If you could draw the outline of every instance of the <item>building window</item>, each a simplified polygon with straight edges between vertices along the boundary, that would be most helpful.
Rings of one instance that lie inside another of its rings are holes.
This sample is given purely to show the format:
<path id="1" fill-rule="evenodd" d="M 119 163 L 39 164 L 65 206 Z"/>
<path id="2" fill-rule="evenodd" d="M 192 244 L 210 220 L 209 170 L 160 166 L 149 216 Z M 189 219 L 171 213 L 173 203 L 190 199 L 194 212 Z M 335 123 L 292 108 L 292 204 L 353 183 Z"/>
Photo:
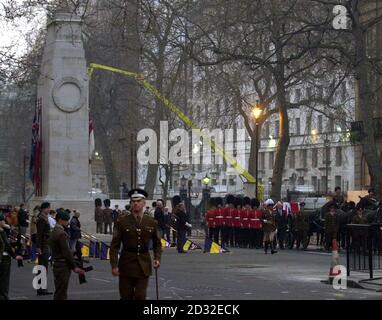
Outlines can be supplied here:
<path id="1" fill-rule="evenodd" d="M 295 168 L 295 150 L 290 150 L 289 164 L 289 168 L 291 168 L 291 169 Z"/>
<path id="2" fill-rule="evenodd" d="M 227 179 L 222 179 L 222 185 L 227 185 Z"/>
<path id="3" fill-rule="evenodd" d="M 276 120 L 275 123 L 275 137 L 279 137 L 279 130 L 280 124 L 279 120 Z"/>
<path id="4" fill-rule="evenodd" d="M 318 132 L 321 133 L 322 133 L 323 129 L 323 117 L 324 116 L 320 115 L 318 117 Z"/>
<path id="5" fill-rule="evenodd" d="M 274 152 L 269 152 L 269 169 L 273 169 L 274 161 Z"/>
<path id="6" fill-rule="evenodd" d="M 318 149 L 312 149 L 312 167 L 315 168 L 318 166 Z"/>
<path id="7" fill-rule="evenodd" d="M 317 176 L 312 176 L 311 178 L 311 182 L 314 189 L 314 191 L 318 191 L 318 185 Z"/>
<path id="8" fill-rule="evenodd" d="M 214 177 L 214 180 L 213 178 L 211 184 L 213 185 L 217 185 L 217 181 Z"/>
<path id="9" fill-rule="evenodd" d="M 336 164 L 337 168 L 338 166 L 342 166 L 342 148 L 340 147 L 336 147 Z"/>
<path id="10" fill-rule="evenodd" d="M 300 185 L 304 185 L 304 177 L 302 176 L 301 175 L 298 179 L 298 180 L 297 184 Z"/>
<path id="11" fill-rule="evenodd" d="M 342 101 L 340 102 L 344 102 L 346 100 L 347 92 L 346 87 L 346 83 L 344 80 L 341 84 L 341 87 Z"/>
<path id="12" fill-rule="evenodd" d="M 328 123 L 328 130 L 329 132 L 333 132 L 334 130 L 334 118 L 330 117 Z"/>
<path id="13" fill-rule="evenodd" d="M 322 154 L 323 154 L 322 162 L 325 166 L 326 162 L 327 161 L 328 161 L 328 165 L 330 165 L 330 147 L 327 147 L 323 148 L 323 150 Z"/>
<path id="14" fill-rule="evenodd" d="M 209 106 L 205 105 L 205 119 L 208 119 L 208 107 Z"/>
<path id="15" fill-rule="evenodd" d="M 234 186 L 235 184 L 235 182 L 233 178 L 230 178 L 229 180 L 229 184 L 230 186 Z"/>
<path id="16" fill-rule="evenodd" d="M 216 101 L 216 112 L 218 117 L 220 117 L 221 113 L 220 102 L 218 101 Z"/>
<path id="17" fill-rule="evenodd" d="M 296 118 L 295 120 L 296 130 L 296 135 L 300 135 L 300 118 Z"/>
<path id="18" fill-rule="evenodd" d="M 307 116 L 306 119 L 306 130 L 307 134 L 310 134 L 311 132 L 311 126 L 312 118 L 311 116 Z"/>
<path id="19" fill-rule="evenodd" d="M 302 149 L 301 151 L 300 149 L 300 158 L 301 166 L 302 168 L 306 168 L 307 166 L 307 151 L 306 149 Z"/>
<path id="20" fill-rule="evenodd" d="M 312 89 L 313 88 L 309 87 L 306 89 L 307 95 L 307 97 L 310 98 L 312 97 Z"/>
<path id="21" fill-rule="evenodd" d="M 317 87 L 317 93 L 318 97 L 322 97 L 323 95 L 323 86 L 321 85 Z"/>
<path id="22" fill-rule="evenodd" d="M 263 133 L 264 133 L 263 137 L 267 139 L 268 137 L 269 139 L 270 133 L 269 122 L 265 122 L 264 124 L 264 128 Z"/>
<path id="23" fill-rule="evenodd" d="M 199 178 L 198 180 L 198 186 L 201 187 L 202 186 L 202 182 Z"/>
<path id="24" fill-rule="evenodd" d="M 296 89 L 295 92 L 295 102 L 300 102 L 301 96 L 301 89 Z"/>
<path id="25" fill-rule="evenodd" d="M 341 187 L 342 179 L 342 177 L 340 176 L 335 176 L 335 186 L 337 186 Z"/>
<path id="26" fill-rule="evenodd" d="M 265 153 L 263 152 L 261 153 L 259 153 L 259 165 L 260 169 L 265 169 Z"/>

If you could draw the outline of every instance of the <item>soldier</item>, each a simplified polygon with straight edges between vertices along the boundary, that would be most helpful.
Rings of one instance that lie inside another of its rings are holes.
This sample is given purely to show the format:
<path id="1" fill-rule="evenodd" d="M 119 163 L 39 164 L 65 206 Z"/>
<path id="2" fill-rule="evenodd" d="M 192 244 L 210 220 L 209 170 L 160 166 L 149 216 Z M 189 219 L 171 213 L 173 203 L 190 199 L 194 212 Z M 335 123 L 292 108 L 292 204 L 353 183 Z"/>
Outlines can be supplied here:
<path id="1" fill-rule="evenodd" d="M 206 216 L 206 221 L 208 228 L 208 237 L 213 241 L 215 241 L 214 236 L 215 238 L 215 198 L 211 198 L 210 201 L 210 209 L 207 211 Z"/>
<path id="2" fill-rule="evenodd" d="M 329 211 L 326 215 L 325 220 L 325 234 L 326 246 L 326 250 L 329 251 L 332 243 L 332 240 L 337 238 L 339 226 L 339 220 L 338 216 L 336 212 L 337 207 L 336 203 L 333 201 L 328 205 Z"/>
<path id="3" fill-rule="evenodd" d="M 225 220 L 223 212 L 224 211 L 222 207 L 222 199 L 218 196 L 215 200 L 216 209 L 215 210 L 215 238 L 214 242 L 219 243 L 219 236 L 221 241 L 220 244 L 222 244 L 223 235 L 223 231 L 225 226 Z"/>
<path id="4" fill-rule="evenodd" d="M 185 203 L 180 200 L 180 196 L 178 202 L 174 201 L 175 207 L 173 211 L 176 217 L 176 221 L 177 241 L 177 249 L 178 253 L 187 253 L 183 250 L 183 246 L 186 240 L 186 235 L 187 231 L 191 225 L 189 224 L 187 220 L 186 209 L 184 204 Z"/>
<path id="5" fill-rule="evenodd" d="M 277 230 L 277 238 L 279 246 L 279 248 L 283 250 L 284 248 L 284 244 L 286 239 L 287 221 L 287 213 L 284 209 L 283 211 L 283 206 L 282 202 L 278 201 L 276 205 L 276 210 L 275 215 Z"/>
<path id="6" fill-rule="evenodd" d="M 234 202 L 235 208 L 233 212 L 233 228 L 234 246 L 236 247 L 240 247 L 241 245 L 241 224 L 242 198 L 236 197 Z"/>
<path id="7" fill-rule="evenodd" d="M 102 233 L 103 231 L 103 215 L 102 204 L 102 200 L 98 198 L 96 199 L 95 200 L 95 215 L 96 229 L 96 233 Z"/>
<path id="8" fill-rule="evenodd" d="M 21 255 L 17 255 L 9 243 L 8 238 L 3 228 L 5 227 L 5 219 L 4 215 L 0 212 L 0 300 L 8 300 L 9 284 L 10 280 L 11 264 L 11 257 L 21 262 L 23 259 Z"/>
<path id="9" fill-rule="evenodd" d="M 106 235 L 109 228 L 109 233 L 112 234 L 112 229 L 113 215 L 113 211 L 110 207 L 111 202 L 110 199 L 105 199 L 104 202 L 105 209 L 103 211 L 104 230 L 104 235 L 105 233 Z"/>
<path id="10" fill-rule="evenodd" d="M 364 207 L 361 205 L 357 205 L 356 210 L 356 214 L 352 219 L 351 223 L 354 224 L 368 224 L 366 217 L 364 215 Z"/>
<path id="11" fill-rule="evenodd" d="M 49 251 L 48 240 L 50 236 L 50 225 L 48 219 L 48 215 L 50 211 L 50 202 L 43 202 L 41 205 L 41 210 L 37 220 L 36 248 L 36 252 L 38 256 L 38 264 L 44 266 L 48 270 L 49 257 L 50 253 Z M 47 289 L 37 289 L 37 295 L 49 295 L 53 292 L 48 292 Z"/>
<path id="12" fill-rule="evenodd" d="M 344 203 L 345 202 L 344 197 L 342 194 L 341 189 L 338 185 L 336 188 L 335 186 L 335 195 L 333 197 L 333 201 L 335 201 L 338 207 L 341 207 Z"/>
<path id="13" fill-rule="evenodd" d="M 250 247 L 250 222 L 251 208 L 250 203 L 251 199 L 248 197 L 244 197 L 243 199 L 243 203 L 244 207 L 242 210 L 242 222 L 241 226 L 242 230 L 241 229 L 242 235 L 242 246 L 245 248 Z"/>
<path id="14" fill-rule="evenodd" d="M 265 201 L 265 205 L 266 207 L 263 211 L 262 219 L 263 223 L 264 240 L 265 250 L 266 255 L 268 252 L 268 248 L 270 245 L 271 250 L 271 254 L 277 253 L 277 252 L 274 248 L 274 238 L 276 230 L 276 226 L 275 215 L 273 209 L 274 203 L 272 199 L 269 199 Z"/>
<path id="15" fill-rule="evenodd" d="M 296 249 L 298 250 L 300 247 L 301 242 L 302 242 L 303 250 L 306 250 L 308 245 L 308 241 L 309 221 L 309 215 L 308 213 L 304 211 L 305 206 L 305 202 L 301 202 L 300 205 L 300 211 L 296 214 L 295 221 L 296 243 Z"/>
<path id="16" fill-rule="evenodd" d="M 235 209 L 234 206 L 235 197 L 232 195 L 227 195 L 226 202 L 227 206 L 225 209 L 225 221 L 226 228 L 227 230 L 225 242 L 227 246 L 229 244 L 232 248 L 234 245 L 234 237 L 233 233 L 234 223 L 233 221 Z"/>
<path id="17" fill-rule="evenodd" d="M 251 201 L 251 205 L 252 209 L 250 212 L 250 232 L 253 234 L 250 236 L 252 239 L 254 248 L 258 249 L 263 246 L 262 245 L 262 223 L 261 218 L 262 214 L 261 210 L 258 209 L 260 204 L 260 203 L 256 198 L 252 198 Z"/>
<path id="18" fill-rule="evenodd" d="M 68 246 L 69 237 L 64 228 L 68 227 L 70 218 L 70 214 L 66 211 L 58 208 L 56 218 L 57 222 L 49 238 L 49 243 L 52 251 L 53 267 L 54 281 L 55 285 L 54 300 L 67 300 L 67 293 L 70 276 L 72 270 L 76 273 L 83 275 L 85 271 L 77 267 L 76 268 L 72 252 Z"/>
<path id="19" fill-rule="evenodd" d="M 154 268 L 159 268 L 162 250 L 157 221 L 152 218 L 142 213 L 145 206 L 146 191 L 139 189 L 132 189 L 128 194 L 131 199 L 131 214 L 124 217 L 119 220 L 114 231 L 110 249 L 110 260 L 113 276 L 119 276 L 119 286 L 120 296 L 122 300 L 130 299 L 141 300 L 146 299 L 146 293 L 149 277 L 152 273 L 152 264 L 150 254 L 148 250 L 150 241 L 153 241 L 154 260 L 153 263 Z M 121 242 L 123 245 L 120 257 L 118 258 Z"/>

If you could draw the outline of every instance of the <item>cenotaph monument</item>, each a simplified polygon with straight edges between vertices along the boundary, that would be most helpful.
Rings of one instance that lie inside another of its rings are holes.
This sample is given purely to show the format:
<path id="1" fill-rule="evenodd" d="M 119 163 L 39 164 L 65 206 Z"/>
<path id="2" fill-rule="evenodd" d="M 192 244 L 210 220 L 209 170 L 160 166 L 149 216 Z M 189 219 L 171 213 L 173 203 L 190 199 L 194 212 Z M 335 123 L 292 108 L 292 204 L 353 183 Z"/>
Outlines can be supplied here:
<path id="1" fill-rule="evenodd" d="M 50 202 L 53 209 L 61 207 L 71 209 L 76 209 L 81 212 L 80 220 L 84 231 L 93 233 L 95 229 L 94 214 L 94 202 L 91 196 L 91 173 L 89 161 L 89 116 L 88 95 L 89 87 L 84 49 L 82 39 L 81 18 L 73 13 L 68 13 L 69 10 L 61 9 L 56 12 L 53 18 L 48 20 L 47 33 L 38 85 L 37 98 L 41 100 L 42 112 L 41 116 L 42 168 L 41 194 L 31 201 L 30 207 L 45 201 Z"/>

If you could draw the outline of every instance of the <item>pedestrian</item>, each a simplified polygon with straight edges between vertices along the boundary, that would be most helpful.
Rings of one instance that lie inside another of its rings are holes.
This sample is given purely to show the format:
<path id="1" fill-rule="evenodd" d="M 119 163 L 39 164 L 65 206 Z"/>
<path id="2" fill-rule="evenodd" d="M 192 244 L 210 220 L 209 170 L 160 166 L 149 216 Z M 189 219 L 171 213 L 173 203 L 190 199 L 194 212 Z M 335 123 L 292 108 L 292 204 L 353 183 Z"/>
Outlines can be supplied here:
<path id="1" fill-rule="evenodd" d="M 95 215 L 94 219 L 96 223 L 96 233 L 100 233 L 100 235 L 103 231 L 103 214 L 102 205 L 102 201 L 100 198 L 96 198 L 98 199 L 95 199 Z"/>
<path id="2" fill-rule="evenodd" d="M 184 249 L 183 251 L 183 246 L 186 240 L 186 235 L 188 227 L 187 224 L 188 224 L 187 219 L 185 206 L 178 196 L 174 196 L 173 199 L 173 204 L 175 204 L 175 206 L 173 210 L 173 212 L 176 216 L 177 220 L 176 224 L 177 236 L 177 249 L 178 253 L 185 253 Z"/>
<path id="3" fill-rule="evenodd" d="M 241 233 L 242 231 L 242 246 L 243 248 L 247 248 L 247 247 L 251 248 L 250 237 L 250 222 L 251 210 L 251 206 L 250 201 L 252 200 L 248 197 L 244 197 L 243 200 L 244 207 L 242 210 L 241 229 L 242 227 Z"/>
<path id="4" fill-rule="evenodd" d="M 165 226 L 164 233 L 166 239 L 170 244 L 171 240 L 170 235 L 171 234 L 170 230 L 171 226 L 171 216 L 169 212 L 169 208 L 168 207 L 164 207 L 163 210 L 164 218 L 164 222 Z"/>
<path id="5" fill-rule="evenodd" d="M 277 238 L 279 247 L 282 251 L 284 248 L 285 242 L 286 240 L 287 222 L 287 213 L 283 208 L 283 204 L 280 200 L 276 203 L 275 216 L 277 231 Z"/>
<path id="6" fill-rule="evenodd" d="M 51 209 L 48 215 L 48 221 L 51 229 L 52 231 L 56 224 L 56 212 L 53 208 L 52 211 Z"/>
<path id="7" fill-rule="evenodd" d="M 71 270 L 79 274 L 84 274 L 84 270 L 76 267 L 74 260 L 73 254 L 68 245 L 69 238 L 64 228 L 68 227 L 70 216 L 68 212 L 62 209 L 59 209 L 56 218 L 57 222 L 49 238 L 49 243 L 52 250 L 53 265 L 54 283 L 55 285 L 54 300 L 67 300 L 67 293 Z"/>
<path id="8" fill-rule="evenodd" d="M 49 254 L 49 249 L 48 242 L 50 235 L 50 227 L 48 219 L 48 215 L 51 209 L 49 202 L 43 202 L 40 207 L 41 209 L 37 221 L 36 247 L 36 252 L 38 256 L 38 264 L 44 266 L 48 272 Z M 37 290 L 37 295 L 46 295 L 53 294 L 50 292 L 46 289 L 41 289 L 41 288 Z"/>
<path id="9" fill-rule="evenodd" d="M 267 199 L 265 202 L 265 207 L 263 211 L 262 219 L 263 223 L 264 241 L 264 248 L 266 255 L 268 252 L 268 247 L 272 248 L 271 249 L 271 254 L 277 253 L 277 252 L 274 247 L 274 241 L 276 230 L 276 223 L 275 216 L 273 208 L 275 202 L 271 199 Z"/>
<path id="10" fill-rule="evenodd" d="M 23 260 L 22 256 L 17 254 L 13 249 L 10 244 L 6 233 L 4 229 L 6 224 L 4 215 L 0 212 L 0 300 L 9 300 L 8 294 L 9 292 L 10 275 L 11 269 L 11 257 L 19 261 Z"/>
<path id="11" fill-rule="evenodd" d="M 234 217 L 236 209 L 235 210 L 234 204 L 235 200 L 235 196 L 231 194 L 228 194 L 226 198 L 226 208 L 224 208 L 225 229 L 225 234 L 223 242 L 224 244 L 222 245 L 233 247 L 234 245 Z"/>
<path id="12" fill-rule="evenodd" d="M 114 228 L 116 223 L 118 219 L 120 214 L 121 214 L 121 211 L 119 209 L 119 205 L 115 205 L 115 208 L 114 208 L 112 216 L 113 220 L 113 230 Z"/>
<path id="13" fill-rule="evenodd" d="M 118 221 L 115 229 L 110 247 L 110 260 L 113 276 L 119 276 L 119 289 L 121 300 L 145 300 L 149 277 L 152 273 L 152 263 L 150 254 L 148 249 L 150 241 L 152 241 L 154 256 L 153 267 L 159 269 L 162 250 L 161 239 L 159 235 L 157 222 L 152 218 L 143 214 L 147 192 L 141 189 L 133 189 L 128 193 L 131 200 L 131 213 Z M 120 254 L 121 243 L 123 248 Z"/>
<path id="14" fill-rule="evenodd" d="M 154 213 L 154 218 L 158 223 L 159 230 L 161 238 L 165 237 L 164 236 L 166 227 L 165 222 L 164 214 L 163 209 L 163 203 L 161 199 L 160 199 L 156 201 L 156 205 Z"/>
<path id="15" fill-rule="evenodd" d="M 113 211 L 110 207 L 111 203 L 110 199 L 105 199 L 104 202 L 105 209 L 103 209 L 103 213 L 104 229 L 104 234 L 107 234 L 109 229 L 109 233 L 112 234 L 112 225 L 113 219 L 112 214 L 113 216 Z"/>
<path id="16" fill-rule="evenodd" d="M 76 210 L 73 210 L 74 214 L 70 221 L 70 248 L 72 252 L 75 252 L 76 251 L 77 243 L 81 237 L 81 224 L 79 220 L 80 214 L 80 212 Z"/>
<path id="17" fill-rule="evenodd" d="M 29 218 L 30 220 L 30 234 L 32 243 L 36 243 L 37 225 L 37 221 L 38 215 L 40 211 L 40 206 L 38 205 L 36 205 L 32 213 Z"/>
<path id="18" fill-rule="evenodd" d="M 24 203 L 20 203 L 20 208 L 18 212 L 18 221 L 19 231 L 24 237 L 26 236 L 26 232 L 29 225 L 28 214 L 26 210 L 25 211 L 25 207 Z"/>

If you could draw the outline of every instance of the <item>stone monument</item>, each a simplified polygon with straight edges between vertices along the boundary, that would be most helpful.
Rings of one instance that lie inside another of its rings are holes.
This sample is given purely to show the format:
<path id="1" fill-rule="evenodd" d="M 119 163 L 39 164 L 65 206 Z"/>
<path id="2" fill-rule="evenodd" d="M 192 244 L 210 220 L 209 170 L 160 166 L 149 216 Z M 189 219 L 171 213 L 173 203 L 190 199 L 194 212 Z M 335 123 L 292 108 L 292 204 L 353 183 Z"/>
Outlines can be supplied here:
<path id="1" fill-rule="evenodd" d="M 32 200 L 31 206 L 44 201 L 50 202 L 53 208 L 61 208 L 76 209 L 81 212 L 80 220 L 85 231 L 94 233 L 95 229 L 94 214 L 94 202 L 91 197 L 91 173 L 89 161 L 89 125 L 88 84 L 87 69 L 82 39 L 81 19 L 77 15 L 70 13 L 68 9 L 62 9 L 57 11 L 53 18 L 48 21 L 46 42 L 45 44 L 38 87 L 37 97 L 42 101 L 42 122 L 41 126 L 42 140 L 42 183 L 41 196 L 37 197 Z"/>

